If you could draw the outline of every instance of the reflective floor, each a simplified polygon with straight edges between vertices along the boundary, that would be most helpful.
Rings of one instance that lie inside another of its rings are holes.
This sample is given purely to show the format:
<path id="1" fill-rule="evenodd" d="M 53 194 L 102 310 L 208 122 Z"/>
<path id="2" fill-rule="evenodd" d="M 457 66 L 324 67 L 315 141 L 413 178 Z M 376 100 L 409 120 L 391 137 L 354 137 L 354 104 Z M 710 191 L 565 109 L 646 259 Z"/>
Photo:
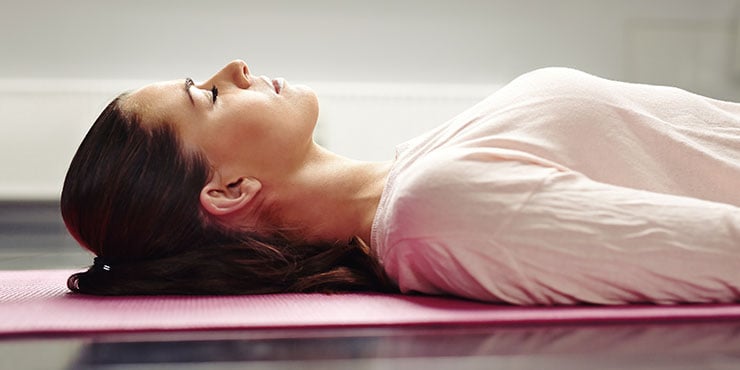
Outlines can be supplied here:
<path id="1" fill-rule="evenodd" d="M 83 251 L 66 232 L 58 208 L 58 204 L 54 202 L 6 202 L 0 201 L 0 269 L 6 270 L 77 268 L 85 266 L 91 263 L 91 255 Z"/>
<path id="2" fill-rule="evenodd" d="M 452 369 L 693 369 L 740 369 L 740 321 L 728 322 L 584 326 L 490 327 L 402 327 L 333 329 L 209 331 L 166 333 L 105 334 L 53 337 L 48 336 L 0 337 L 0 369 L 353 369 Z M 90 257 L 79 249 L 65 233 L 54 203 L 0 203 L 0 269 L 79 268 L 89 263 Z"/>
<path id="3" fill-rule="evenodd" d="M 358 369 L 571 369 L 740 369 L 740 323 L 705 323 L 699 324 L 598 326 L 594 327 L 552 327 L 376 328 L 218 332 L 159 333 L 118 335 L 98 335 L 77 337 L 6 339 L 0 342 L 0 363 L 3 369 Z"/>

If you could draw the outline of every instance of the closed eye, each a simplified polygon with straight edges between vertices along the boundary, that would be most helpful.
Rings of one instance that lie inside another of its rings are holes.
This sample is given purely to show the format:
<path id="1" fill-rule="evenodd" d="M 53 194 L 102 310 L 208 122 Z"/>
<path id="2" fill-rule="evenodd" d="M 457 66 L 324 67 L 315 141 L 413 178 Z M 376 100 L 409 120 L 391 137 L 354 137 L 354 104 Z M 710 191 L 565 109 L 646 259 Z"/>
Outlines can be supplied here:
<path id="1" fill-rule="evenodd" d="M 212 99 L 212 103 L 216 104 L 215 103 L 217 99 L 218 93 L 218 88 L 214 85 L 213 85 L 210 91 L 211 91 Z"/>

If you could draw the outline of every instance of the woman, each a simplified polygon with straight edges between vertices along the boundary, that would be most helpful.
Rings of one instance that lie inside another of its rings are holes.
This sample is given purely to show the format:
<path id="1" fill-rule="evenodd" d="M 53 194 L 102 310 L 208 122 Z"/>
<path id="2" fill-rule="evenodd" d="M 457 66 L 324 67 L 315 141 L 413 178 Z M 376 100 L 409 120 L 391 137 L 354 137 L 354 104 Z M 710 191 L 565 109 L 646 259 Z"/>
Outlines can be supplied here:
<path id="1" fill-rule="evenodd" d="M 318 112 L 317 98 L 309 88 L 253 75 L 243 61 L 233 61 L 205 82 L 196 85 L 189 79 L 153 84 L 115 99 L 96 121 L 75 155 L 65 181 L 60 207 L 67 227 L 80 244 L 98 256 L 90 270 L 71 276 L 68 285 L 73 291 L 94 294 L 224 294 L 371 290 L 447 294 L 485 301 L 524 304 L 731 302 L 740 299 L 740 105 L 705 98 L 679 89 L 608 81 L 571 69 L 549 68 L 527 73 L 439 128 L 399 146 L 394 162 L 366 163 L 343 158 L 320 147 L 311 139 Z"/>

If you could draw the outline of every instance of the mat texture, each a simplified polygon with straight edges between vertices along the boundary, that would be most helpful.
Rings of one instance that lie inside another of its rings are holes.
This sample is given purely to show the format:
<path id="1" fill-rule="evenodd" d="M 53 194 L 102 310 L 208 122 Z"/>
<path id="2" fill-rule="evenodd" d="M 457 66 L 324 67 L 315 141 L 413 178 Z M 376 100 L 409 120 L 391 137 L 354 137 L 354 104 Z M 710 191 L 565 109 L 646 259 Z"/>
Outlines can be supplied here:
<path id="1" fill-rule="evenodd" d="M 151 331 L 319 327 L 433 325 L 531 325 L 577 323 L 593 323 L 740 320 L 740 305 L 623 306 L 527 307 L 488 304 L 448 298 L 417 296 L 366 294 L 293 294 L 233 296 L 94 297 L 68 293 L 65 283 L 72 270 L 33 270 L 28 271 L 0 271 L 0 335 Z"/>

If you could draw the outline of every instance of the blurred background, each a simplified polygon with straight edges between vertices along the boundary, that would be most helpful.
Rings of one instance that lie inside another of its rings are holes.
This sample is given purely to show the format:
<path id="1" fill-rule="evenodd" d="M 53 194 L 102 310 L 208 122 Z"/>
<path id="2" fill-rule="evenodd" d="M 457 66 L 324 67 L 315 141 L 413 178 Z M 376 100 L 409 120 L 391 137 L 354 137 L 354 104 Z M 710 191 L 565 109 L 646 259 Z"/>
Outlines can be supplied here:
<path id="1" fill-rule="evenodd" d="M 232 59 L 245 59 L 253 72 L 312 86 L 320 96 L 321 112 L 315 139 L 340 154 L 366 160 L 393 159 L 395 145 L 438 125 L 526 71 L 545 66 L 567 66 L 612 79 L 673 85 L 719 99 L 740 100 L 740 56 L 737 0 L 528 0 L 284 1 L 48 1 L 3 1 L 0 19 L 0 200 L 57 200 L 67 166 L 79 142 L 102 108 L 117 94 L 153 81 L 189 77 L 202 81 Z"/>

